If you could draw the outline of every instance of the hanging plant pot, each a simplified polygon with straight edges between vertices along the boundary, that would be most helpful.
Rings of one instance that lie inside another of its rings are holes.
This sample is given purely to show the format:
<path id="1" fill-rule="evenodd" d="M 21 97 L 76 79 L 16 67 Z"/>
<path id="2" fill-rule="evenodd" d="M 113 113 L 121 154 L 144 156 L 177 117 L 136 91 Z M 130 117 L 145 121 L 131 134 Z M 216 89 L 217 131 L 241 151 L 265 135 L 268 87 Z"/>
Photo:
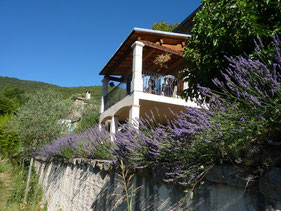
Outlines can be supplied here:
<path id="1" fill-rule="evenodd" d="M 160 66 L 160 68 L 166 68 L 167 70 L 168 66 L 164 63 L 167 63 L 170 59 L 171 61 L 171 54 L 165 53 L 157 55 L 154 61 L 153 62 L 154 64 Z"/>

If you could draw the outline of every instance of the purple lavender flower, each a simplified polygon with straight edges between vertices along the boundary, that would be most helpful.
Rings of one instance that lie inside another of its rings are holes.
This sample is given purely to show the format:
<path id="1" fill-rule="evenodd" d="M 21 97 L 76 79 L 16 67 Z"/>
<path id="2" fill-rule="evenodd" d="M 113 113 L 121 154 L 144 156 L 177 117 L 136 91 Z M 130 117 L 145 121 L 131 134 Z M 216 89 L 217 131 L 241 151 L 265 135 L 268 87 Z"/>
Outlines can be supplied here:
<path id="1" fill-rule="evenodd" d="M 97 158 L 95 153 L 103 149 L 106 151 L 111 149 L 109 149 L 112 144 L 109 133 L 105 129 L 100 129 L 97 125 L 84 131 L 80 133 L 76 133 L 62 137 L 54 141 L 52 144 L 46 145 L 40 150 L 37 153 L 38 155 L 46 157 L 62 156 L 66 149 L 70 153 L 72 157 L 76 157 Z"/>

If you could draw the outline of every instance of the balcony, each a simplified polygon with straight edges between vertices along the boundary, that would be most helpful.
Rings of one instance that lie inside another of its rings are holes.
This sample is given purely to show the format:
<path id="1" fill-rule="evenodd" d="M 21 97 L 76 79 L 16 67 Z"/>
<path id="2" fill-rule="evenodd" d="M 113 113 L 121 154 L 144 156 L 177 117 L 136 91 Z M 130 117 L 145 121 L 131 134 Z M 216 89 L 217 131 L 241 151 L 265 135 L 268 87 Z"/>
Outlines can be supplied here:
<path id="1" fill-rule="evenodd" d="M 170 75 L 162 76 L 164 75 L 155 75 L 157 74 L 151 75 L 143 74 L 142 78 L 143 84 L 143 92 L 146 93 L 164 96 L 169 97 L 174 97 L 178 98 L 179 97 L 182 90 L 181 83 L 182 85 L 182 80 L 181 80 L 174 76 Z M 127 83 L 121 82 L 112 89 L 108 94 L 104 96 L 104 110 L 106 110 L 120 101 L 124 98 L 131 93 L 130 87 L 131 81 L 131 77 L 127 78 Z"/>

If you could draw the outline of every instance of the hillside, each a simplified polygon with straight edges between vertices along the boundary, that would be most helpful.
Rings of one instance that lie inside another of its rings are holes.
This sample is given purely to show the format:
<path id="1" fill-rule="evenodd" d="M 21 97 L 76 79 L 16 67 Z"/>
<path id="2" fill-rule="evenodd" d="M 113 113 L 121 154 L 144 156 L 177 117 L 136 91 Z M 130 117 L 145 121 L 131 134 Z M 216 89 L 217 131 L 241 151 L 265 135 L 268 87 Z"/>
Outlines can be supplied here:
<path id="1" fill-rule="evenodd" d="M 24 90 L 30 92 L 34 91 L 38 89 L 51 88 L 53 88 L 60 87 L 55 85 L 42 82 L 37 81 L 21 80 L 16 78 L 8 77 L 4 77 L 0 76 L 0 90 L 7 86 L 15 88 L 19 88 Z"/>
<path id="2" fill-rule="evenodd" d="M 92 93 L 92 98 L 98 101 L 100 101 L 102 91 L 102 87 L 100 86 L 93 86 L 73 87 L 62 87 L 55 85 L 37 81 L 22 80 L 15 78 L 8 77 L 4 77 L 0 76 L 0 90 L 7 86 L 9 87 L 18 88 L 22 89 L 27 92 L 35 92 L 36 90 L 43 89 L 52 89 L 62 94 L 63 98 L 69 98 L 75 96 L 83 96 L 84 98 L 86 90 L 90 90 Z"/>

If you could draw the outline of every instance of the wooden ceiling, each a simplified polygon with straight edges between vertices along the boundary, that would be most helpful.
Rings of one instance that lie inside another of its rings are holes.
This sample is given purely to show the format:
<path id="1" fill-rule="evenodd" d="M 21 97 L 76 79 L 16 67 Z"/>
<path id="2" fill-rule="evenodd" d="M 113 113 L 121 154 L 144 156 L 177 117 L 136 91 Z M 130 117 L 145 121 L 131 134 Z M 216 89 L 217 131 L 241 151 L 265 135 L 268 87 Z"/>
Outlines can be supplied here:
<path id="1" fill-rule="evenodd" d="M 135 28 L 131 33 L 113 56 L 105 66 L 100 73 L 100 75 L 111 76 L 121 76 L 121 78 L 125 78 L 131 74 L 132 70 L 133 50 L 131 46 L 135 41 L 139 41 L 144 43 L 145 45 L 143 49 L 143 73 L 150 74 L 159 74 L 168 75 L 166 74 L 176 75 L 180 69 L 182 69 L 184 65 L 184 60 L 182 57 L 186 41 L 188 37 L 182 34 L 161 32 L 158 31 L 137 29 Z M 157 65 L 154 64 L 155 57 L 163 53 L 169 53 L 172 59 L 165 63 L 167 66 L 167 68 L 161 68 Z"/>

